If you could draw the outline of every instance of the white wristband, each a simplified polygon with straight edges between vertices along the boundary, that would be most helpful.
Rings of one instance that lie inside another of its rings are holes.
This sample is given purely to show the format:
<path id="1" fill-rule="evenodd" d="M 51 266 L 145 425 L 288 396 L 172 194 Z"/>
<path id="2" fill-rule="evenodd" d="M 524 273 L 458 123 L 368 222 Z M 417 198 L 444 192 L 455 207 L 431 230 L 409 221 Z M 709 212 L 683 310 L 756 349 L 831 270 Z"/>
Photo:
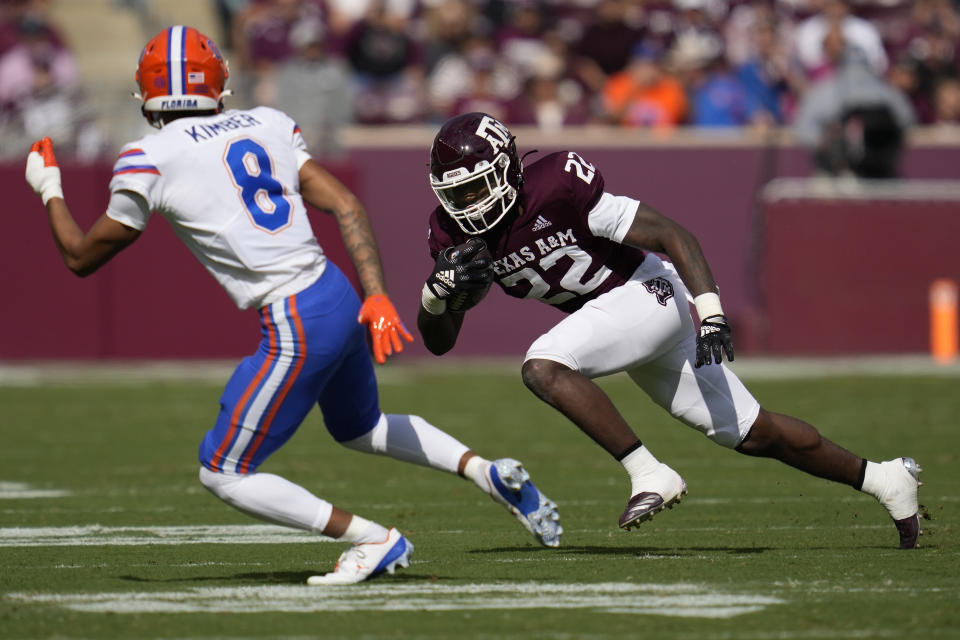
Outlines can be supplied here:
<path id="1" fill-rule="evenodd" d="M 443 314 L 446 310 L 447 305 L 446 300 L 439 298 L 432 293 L 427 284 L 424 284 L 422 291 L 421 302 L 424 309 L 432 315 L 438 316 Z"/>
<path id="2" fill-rule="evenodd" d="M 710 292 L 701 294 L 695 297 L 694 302 L 699 318 L 702 321 L 707 318 L 718 315 L 724 315 L 718 294 Z"/>

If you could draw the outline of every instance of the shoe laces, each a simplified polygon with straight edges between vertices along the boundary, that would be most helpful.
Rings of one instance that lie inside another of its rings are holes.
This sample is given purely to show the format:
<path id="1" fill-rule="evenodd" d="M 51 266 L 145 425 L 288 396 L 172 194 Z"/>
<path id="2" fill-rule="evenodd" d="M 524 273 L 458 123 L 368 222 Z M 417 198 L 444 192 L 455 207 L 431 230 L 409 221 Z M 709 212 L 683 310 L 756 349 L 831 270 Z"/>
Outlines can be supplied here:
<path id="1" fill-rule="evenodd" d="M 336 573 L 346 571 L 351 573 L 355 573 L 361 570 L 363 566 L 363 562 L 366 558 L 366 554 L 358 545 L 354 545 L 342 553 L 338 561 L 334 571 Z"/>

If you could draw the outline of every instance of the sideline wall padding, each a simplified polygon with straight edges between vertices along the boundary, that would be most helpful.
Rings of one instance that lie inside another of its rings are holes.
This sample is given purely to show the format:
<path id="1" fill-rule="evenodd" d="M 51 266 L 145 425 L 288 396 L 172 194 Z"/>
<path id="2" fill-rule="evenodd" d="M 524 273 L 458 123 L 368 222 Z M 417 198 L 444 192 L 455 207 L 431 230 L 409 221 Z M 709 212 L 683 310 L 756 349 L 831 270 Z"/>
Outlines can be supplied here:
<path id="1" fill-rule="evenodd" d="M 257 313 L 241 313 L 160 218 L 154 216 L 141 238 L 98 273 L 81 281 L 66 270 L 52 241 L 42 207 L 23 179 L 23 163 L 0 165 L 0 181 L 6 201 L 0 250 L 6 293 L 0 318 L 0 359 L 173 358 L 236 358 L 251 353 L 259 336 Z M 795 148 L 721 147 L 706 146 L 609 148 L 582 146 L 574 149 L 604 173 L 608 192 L 639 198 L 681 222 L 698 236 L 719 283 L 725 308 L 734 324 L 739 351 L 826 352 L 849 348 L 854 342 L 834 339 L 829 326 L 810 326 L 804 339 L 790 342 L 769 331 L 772 324 L 780 332 L 792 316 L 782 310 L 796 298 L 768 298 L 770 313 L 757 306 L 762 270 L 754 260 L 760 210 L 755 205 L 757 188 L 764 177 L 808 175 L 807 155 Z M 426 246 L 426 218 L 436 201 L 427 183 L 427 147 L 358 148 L 328 168 L 361 197 L 371 216 L 381 246 L 391 297 L 414 335 L 421 286 L 432 265 Z M 467 318 L 460 341 L 451 354 L 515 357 L 518 367 L 529 343 L 562 316 L 542 303 L 510 299 L 495 289 Z M 111 166 L 106 163 L 95 166 L 63 166 L 64 189 L 74 214 L 85 229 L 105 210 Z M 912 149 L 904 161 L 904 172 L 913 177 L 956 177 L 956 148 Z M 899 225 L 893 233 L 874 226 L 875 240 L 895 238 L 905 247 L 909 242 L 957 237 L 957 227 L 950 217 L 930 219 L 931 226 Z M 326 252 L 354 279 L 332 217 L 313 212 L 311 218 Z M 889 330 L 884 341 L 862 345 L 872 351 L 925 350 L 916 334 Z M 925 307 L 905 301 L 891 327 L 918 326 L 925 321 Z M 777 247 L 789 246 L 801 254 L 818 251 L 809 238 L 789 232 L 776 238 Z M 827 249 L 842 258 L 852 254 L 842 241 L 859 242 L 860 235 L 850 228 Z M 419 340 L 406 348 L 403 358 L 430 356 Z M 863 318 L 843 316 L 836 324 L 862 327 Z M 789 215 L 803 221 L 805 206 L 797 205 Z M 923 276 L 915 279 L 919 297 L 924 295 Z M 775 275 L 788 267 L 777 263 Z M 873 322 L 887 322 L 882 313 Z M 555 149 L 540 147 L 541 154 Z"/>

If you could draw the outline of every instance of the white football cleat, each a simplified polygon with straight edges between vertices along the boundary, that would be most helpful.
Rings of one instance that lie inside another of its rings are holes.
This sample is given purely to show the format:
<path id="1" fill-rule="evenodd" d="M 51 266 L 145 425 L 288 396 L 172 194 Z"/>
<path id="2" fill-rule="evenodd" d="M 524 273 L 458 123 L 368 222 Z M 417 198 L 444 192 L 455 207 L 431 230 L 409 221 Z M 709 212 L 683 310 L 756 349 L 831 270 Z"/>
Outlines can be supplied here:
<path id="1" fill-rule="evenodd" d="M 920 485 L 919 476 L 922 470 L 913 458 L 903 457 L 879 463 L 880 468 L 883 472 L 886 480 L 877 498 L 890 514 L 898 531 L 900 539 L 899 549 L 912 549 L 918 547 L 918 538 L 921 534 L 918 497 L 918 490 Z"/>
<path id="2" fill-rule="evenodd" d="M 395 528 L 391 528 L 386 539 L 378 543 L 361 543 L 353 545 L 340 556 L 333 572 L 308 578 L 307 584 L 316 586 L 356 584 L 384 572 L 393 574 L 397 566 L 407 568 L 415 547 Z"/>
<path id="3" fill-rule="evenodd" d="M 665 509 L 671 509 L 682 500 L 687 491 L 686 483 L 678 473 L 665 464 L 659 463 L 655 471 L 644 478 L 643 485 L 645 490 L 637 493 L 631 497 L 624 512 L 619 519 L 619 527 L 628 530 L 650 519 L 657 513 Z"/>
<path id="4" fill-rule="evenodd" d="M 563 530 L 559 522 L 559 515 L 556 504 L 539 491 L 530 480 L 529 474 L 519 461 L 508 458 L 503 458 L 491 462 L 483 472 L 483 476 L 487 483 L 487 491 L 495 501 L 507 508 L 534 537 L 543 545 L 549 547 L 558 547 Z"/>

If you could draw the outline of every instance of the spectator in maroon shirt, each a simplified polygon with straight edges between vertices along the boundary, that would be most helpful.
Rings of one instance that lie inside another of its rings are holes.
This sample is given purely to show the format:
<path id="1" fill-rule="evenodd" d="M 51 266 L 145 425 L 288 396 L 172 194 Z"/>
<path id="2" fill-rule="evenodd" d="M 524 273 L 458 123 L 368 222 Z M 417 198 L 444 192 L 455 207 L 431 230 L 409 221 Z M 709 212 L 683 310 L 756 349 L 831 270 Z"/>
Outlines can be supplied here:
<path id="1" fill-rule="evenodd" d="M 609 76 L 623 70 L 630 61 L 635 47 L 643 38 L 643 31 L 641 27 L 630 20 L 630 4 L 624 0 L 603 0 L 596 6 L 595 19 L 587 25 L 579 41 L 575 47 L 577 75 L 587 88 L 594 93 L 601 92 Z"/>

